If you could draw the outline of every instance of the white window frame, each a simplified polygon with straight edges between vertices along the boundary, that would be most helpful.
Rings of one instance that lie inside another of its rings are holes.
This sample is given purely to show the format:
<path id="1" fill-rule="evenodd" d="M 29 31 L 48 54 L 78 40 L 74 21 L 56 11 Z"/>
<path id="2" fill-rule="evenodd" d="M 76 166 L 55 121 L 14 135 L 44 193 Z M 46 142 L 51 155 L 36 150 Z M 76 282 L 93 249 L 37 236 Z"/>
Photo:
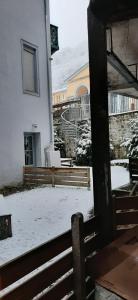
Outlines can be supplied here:
<path id="1" fill-rule="evenodd" d="M 40 87 L 39 72 L 39 68 L 38 51 L 38 46 L 37 46 L 26 41 L 22 39 L 21 40 L 21 54 L 22 70 L 22 79 L 23 93 L 39 97 L 40 95 Z M 34 73 L 35 79 L 35 91 L 31 91 L 26 89 L 25 87 L 25 83 L 23 69 L 23 65 L 24 61 L 23 59 L 25 50 L 26 50 L 31 53 L 35 52 L 34 53 L 35 57 L 35 75 Z"/>

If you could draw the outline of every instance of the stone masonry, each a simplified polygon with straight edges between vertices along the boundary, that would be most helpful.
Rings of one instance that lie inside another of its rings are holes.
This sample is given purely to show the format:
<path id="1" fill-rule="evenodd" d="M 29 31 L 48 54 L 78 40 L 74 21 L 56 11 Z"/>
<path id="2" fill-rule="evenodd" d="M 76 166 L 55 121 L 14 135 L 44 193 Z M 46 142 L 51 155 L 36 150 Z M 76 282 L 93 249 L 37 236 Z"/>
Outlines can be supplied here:
<path id="1" fill-rule="evenodd" d="M 133 119 L 138 119 L 138 111 L 132 111 L 130 112 L 122 113 L 118 114 L 110 115 L 109 119 L 109 123 L 110 139 L 111 140 L 114 147 L 114 150 L 115 158 L 124 158 L 126 157 L 126 153 L 125 148 L 120 146 L 124 139 L 130 137 L 131 135 L 129 122 Z"/>

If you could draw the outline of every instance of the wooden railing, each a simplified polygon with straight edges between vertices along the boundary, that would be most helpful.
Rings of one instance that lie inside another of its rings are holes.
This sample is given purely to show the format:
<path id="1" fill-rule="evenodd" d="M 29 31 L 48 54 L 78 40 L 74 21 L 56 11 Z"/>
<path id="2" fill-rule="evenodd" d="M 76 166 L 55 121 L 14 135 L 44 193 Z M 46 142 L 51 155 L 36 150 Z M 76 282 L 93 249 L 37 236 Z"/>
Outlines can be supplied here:
<path id="1" fill-rule="evenodd" d="M 131 182 L 138 181 L 138 159 L 133 158 L 129 158 L 129 166 L 130 180 Z"/>
<path id="2" fill-rule="evenodd" d="M 113 211 L 114 229 L 115 235 L 117 235 L 124 232 L 128 229 L 134 227 L 132 226 L 138 225 L 138 196 L 125 196 L 121 197 L 113 197 Z"/>
<path id="3" fill-rule="evenodd" d="M 92 276 L 88 275 L 85 269 L 87 258 L 90 254 L 94 254 L 99 249 L 101 244 L 100 229 L 100 221 L 99 217 L 95 217 L 83 223 L 83 217 L 80 213 L 72 217 L 72 229 L 50 241 L 11 261 L 0 267 L 0 300 L 29 300 L 40 294 L 38 299 L 49 300 L 53 299 L 56 300 L 61 299 L 65 296 L 69 299 L 77 299 L 81 300 L 84 293 L 87 299 L 89 299 L 88 295 L 92 294 L 94 286 L 94 282 Z M 8 286 L 9 287 L 7 291 L 3 290 Z M 17 284 L 10 287 L 9 286 L 15 283 Z M 18 279 L 22 279 L 18 283 Z"/>
<path id="4" fill-rule="evenodd" d="M 30 185 L 51 184 L 53 187 L 57 185 L 67 186 L 86 187 L 90 188 L 90 168 L 59 168 L 51 167 L 53 168 L 37 167 L 24 167 L 24 183 Z"/>

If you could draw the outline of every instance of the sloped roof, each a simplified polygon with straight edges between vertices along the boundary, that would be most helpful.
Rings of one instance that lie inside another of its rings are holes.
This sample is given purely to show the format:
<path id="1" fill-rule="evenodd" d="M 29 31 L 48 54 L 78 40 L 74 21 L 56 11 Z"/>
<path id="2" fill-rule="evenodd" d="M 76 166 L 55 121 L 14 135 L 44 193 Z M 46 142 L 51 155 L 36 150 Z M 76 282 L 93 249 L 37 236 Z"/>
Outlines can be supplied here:
<path id="1" fill-rule="evenodd" d="M 78 69 L 65 80 L 65 82 L 66 82 L 71 80 L 75 77 L 83 70 L 88 67 L 89 63 L 88 65 L 88 62 L 82 66 Z"/>

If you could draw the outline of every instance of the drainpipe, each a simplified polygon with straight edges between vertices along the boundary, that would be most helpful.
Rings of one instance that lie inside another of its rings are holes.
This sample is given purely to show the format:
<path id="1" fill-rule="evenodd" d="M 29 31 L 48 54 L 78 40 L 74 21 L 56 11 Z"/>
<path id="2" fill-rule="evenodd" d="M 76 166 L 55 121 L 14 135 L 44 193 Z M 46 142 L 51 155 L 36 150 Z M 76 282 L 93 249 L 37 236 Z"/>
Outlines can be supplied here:
<path id="1" fill-rule="evenodd" d="M 50 143 L 54 149 L 54 142 L 53 125 L 53 121 L 52 104 L 52 82 L 51 65 L 51 42 L 50 25 L 50 13 L 49 0 L 44 0 L 44 7 L 45 19 L 45 23 L 46 41 L 46 54 L 47 66 L 47 70 L 48 88 L 48 99 L 49 113 L 49 117 L 50 135 Z"/>

